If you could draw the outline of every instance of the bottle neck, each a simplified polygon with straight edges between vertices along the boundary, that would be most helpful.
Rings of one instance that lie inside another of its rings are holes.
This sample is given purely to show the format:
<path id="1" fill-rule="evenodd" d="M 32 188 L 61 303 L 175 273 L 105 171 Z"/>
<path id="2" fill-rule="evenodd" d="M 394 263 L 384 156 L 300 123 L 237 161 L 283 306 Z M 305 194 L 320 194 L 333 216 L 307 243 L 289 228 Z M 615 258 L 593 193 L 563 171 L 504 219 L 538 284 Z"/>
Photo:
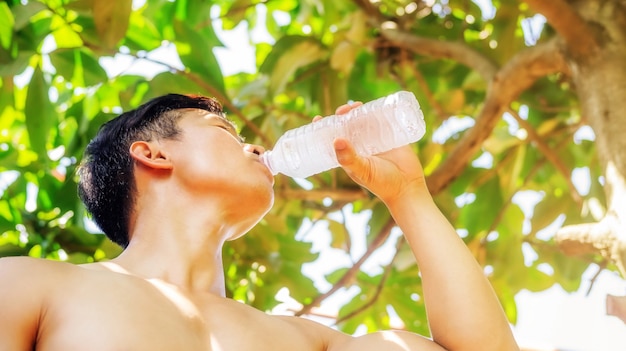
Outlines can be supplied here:
<path id="1" fill-rule="evenodd" d="M 276 171 L 274 166 L 272 164 L 271 157 L 272 151 L 268 150 L 259 156 L 259 160 L 269 169 L 272 174 L 273 175 L 277 175 L 278 172 Z"/>

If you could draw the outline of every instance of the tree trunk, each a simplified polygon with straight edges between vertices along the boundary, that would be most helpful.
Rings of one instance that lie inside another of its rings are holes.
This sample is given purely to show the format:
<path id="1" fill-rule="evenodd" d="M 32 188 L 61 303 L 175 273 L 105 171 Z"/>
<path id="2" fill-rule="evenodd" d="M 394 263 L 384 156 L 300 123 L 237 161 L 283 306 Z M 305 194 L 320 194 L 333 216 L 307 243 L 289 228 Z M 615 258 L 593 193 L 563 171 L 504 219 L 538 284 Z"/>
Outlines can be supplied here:
<path id="1" fill-rule="evenodd" d="M 566 254 L 599 254 L 618 268 L 622 276 L 626 278 L 626 117 L 625 113 L 626 109 L 626 4 L 622 1 L 595 1 L 570 2 L 571 7 L 588 28 L 584 34 L 594 42 L 585 48 L 577 48 L 575 35 L 571 40 L 564 39 L 569 64 L 572 76 L 581 105 L 582 116 L 594 130 L 597 154 L 604 174 L 604 186 L 607 200 L 605 217 L 599 222 L 595 223 L 567 226 L 558 231 L 555 239 Z M 625 319 L 626 315 L 618 317 Z M 557 32 L 562 33 L 557 27 Z"/>
<path id="2" fill-rule="evenodd" d="M 598 223 L 564 227 L 557 235 L 557 240 L 565 252 L 574 254 L 597 253 L 616 264 L 622 275 L 626 277 L 626 205 L 626 137 L 626 118 L 623 113 L 626 109 L 626 9 L 617 1 L 584 1 L 577 10 L 588 24 L 589 30 L 596 40 L 597 46 L 586 53 L 581 54 L 571 50 L 571 46 L 566 49 L 570 53 L 568 62 L 570 66 L 574 83 L 581 105 L 582 114 L 596 134 L 596 147 L 603 173 L 607 201 L 605 218 Z"/>

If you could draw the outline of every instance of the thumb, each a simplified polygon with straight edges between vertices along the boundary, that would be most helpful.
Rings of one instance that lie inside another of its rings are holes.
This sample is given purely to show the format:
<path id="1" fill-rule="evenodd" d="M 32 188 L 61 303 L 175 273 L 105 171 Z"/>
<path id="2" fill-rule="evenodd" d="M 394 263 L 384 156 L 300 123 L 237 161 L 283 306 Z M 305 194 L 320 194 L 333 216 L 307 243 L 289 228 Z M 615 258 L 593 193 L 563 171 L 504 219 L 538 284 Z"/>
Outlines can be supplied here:
<path id="1" fill-rule="evenodd" d="M 363 174 L 366 167 L 366 161 L 356 153 L 356 151 L 353 146 L 348 140 L 340 138 L 334 139 L 334 147 L 338 163 L 342 166 L 349 176 L 356 180 L 360 178 L 359 174 Z"/>
<path id="2" fill-rule="evenodd" d="M 333 144 L 337 160 L 342 167 L 349 167 L 356 162 L 358 157 L 354 148 L 348 140 L 340 138 L 335 139 Z"/>

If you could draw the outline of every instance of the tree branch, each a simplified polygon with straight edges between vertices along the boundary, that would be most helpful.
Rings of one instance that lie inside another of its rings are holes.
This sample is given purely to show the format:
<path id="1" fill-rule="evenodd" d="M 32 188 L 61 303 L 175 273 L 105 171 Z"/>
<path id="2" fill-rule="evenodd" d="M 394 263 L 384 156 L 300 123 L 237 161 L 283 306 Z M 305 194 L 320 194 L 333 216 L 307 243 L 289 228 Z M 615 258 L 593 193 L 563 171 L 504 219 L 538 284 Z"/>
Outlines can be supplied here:
<path id="1" fill-rule="evenodd" d="M 362 257 L 351 267 L 348 270 L 333 286 L 329 291 L 314 298 L 312 302 L 304 306 L 294 314 L 297 316 L 301 316 L 307 314 L 315 307 L 319 306 L 320 303 L 327 298 L 332 295 L 341 288 L 350 284 L 355 278 L 361 267 L 364 263 L 373 253 L 376 249 L 382 245 L 389 236 L 396 223 L 391 218 L 381 230 L 372 242 Z"/>
<path id="2" fill-rule="evenodd" d="M 430 190 L 434 195 L 446 188 L 465 168 L 473 156 L 480 148 L 482 144 L 491 134 L 493 129 L 503 113 L 509 108 L 510 103 L 516 99 L 519 95 L 539 78 L 549 74 L 569 71 L 555 39 L 546 43 L 532 47 L 521 52 L 512 58 L 493 78 L 489 84 L 484 105 L 472 128 L 466 132 L 453 151 L 440 166 L 427 179 Z"/>
<path id="3" fill-rule="evenodd" d="M 567 47 L 568 51 L 578 57 L 582 57 L 590 54 L 598 48 L 598 43 L 590 27 L 587 23 L 576 11 L 573 7 L 564 0 L 552 0 L 548 1 L 542 0 L 524 0 L 530 7 L 530 8 L 544 16 L 548 22 L 564 40 Z"/>
<path id="4" fill-rule="evenodd" d="M 614 238 L 609 227 L 598 223 L 586 223 L 566 226 L 558 230 L 555 236 L 555 239 L 560 248 L 565 254 L 572 255 L 583 255 L 600 253 L 602 257 L 610 258 L 610 253 Z"/>
<path id="5" fill-rule="evenodd" d="M 334 202 L 352 202 L 364 199 L 368 197 L 368 195 L 366 191 L 362 189 L 349 190 L 343 189 L 313 189 L 309 190 L 288 188 L 281 188 L 277 190 L 277 195 L 283 198 L 313 201 L 321 201 L 327 198 L 331 198 Z"/>
<path id="6" fill-rule="evenodd" d="M 338 324 L 351 318 L 363 312 L 373 305 L 378 299 L 391 272 L 392 267 L 395 260 L 400 250 L 401 245 L 404 243 L 403 237 L 400 237 L 396 244 L 396 251 L 390 263 L 384 267 L 384 270 L 381 279 L 377 285 L 373 296 L 366 303 L 362 305 L 357 309 L 350 312 L 344 316 L 336 320 L 335 324 Z"/>
<path id="7" fill-rule="evenodd" d="M 600 222 L 594 223 L 589 223 L 566 226 L 557 231 L 555 235 L 555 240 L 561 251 L 568 255 L 577 255 L 598 254 L 609 261 L 615 264 L 623 277 L 626 277 L 626 242 L 616 235 L 619 231 L 620 221 L 614 214 L 608 213 Z"/>
<path id="8" fill-rule="evenodd" d="M 604 270 L 607 266 L 608 262 L 607 260 L 603 260 L 599 265 L 598 270 L 594 275 L 589 281 L 589 286 L 585 295 L 585 296 L 589 296 L 591 292 L 591 291 L 600 275 Z"/>
<path id="9" fill-rule="evenodd" d="M 442 59 L 451 59 L 467 66 L 476 71 L 487 81 L 491 80 L 496 73 L 498 68 L 496 64 L 480 53 L 464 43 L 444 41 L 428 38 L 418 36 L 392 28 L 381 28 L 381 34 L 393 45 L 405 49 L 416 54 L 431 57 Z"/>
<path id="10" fill-rule="evenodd" d="M 366 0 L 353 0 L 353 1 L 369 18 L 374 20 L 375 22 L 379 22 L 384 20 L 384 17 L 380 12 L 373 4 L 373 2 Z"/>

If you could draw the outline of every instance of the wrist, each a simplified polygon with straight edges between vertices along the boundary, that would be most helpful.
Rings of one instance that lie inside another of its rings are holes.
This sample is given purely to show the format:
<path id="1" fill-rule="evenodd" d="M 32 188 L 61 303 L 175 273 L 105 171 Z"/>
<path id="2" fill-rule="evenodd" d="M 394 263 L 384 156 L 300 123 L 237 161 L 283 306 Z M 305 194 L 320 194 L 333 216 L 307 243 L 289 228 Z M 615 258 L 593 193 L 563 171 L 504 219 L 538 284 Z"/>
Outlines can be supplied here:
<path id="1" fill-rule="evenodd" d="M 409 206 L 413 207 L 420 204 L 434 204 L 434 201 L 424 181 L 418 184 L 412 184 L 403 188 L 402 190 L 393 196 L 382 200 L 392 213 L 396 210 Z"/>

